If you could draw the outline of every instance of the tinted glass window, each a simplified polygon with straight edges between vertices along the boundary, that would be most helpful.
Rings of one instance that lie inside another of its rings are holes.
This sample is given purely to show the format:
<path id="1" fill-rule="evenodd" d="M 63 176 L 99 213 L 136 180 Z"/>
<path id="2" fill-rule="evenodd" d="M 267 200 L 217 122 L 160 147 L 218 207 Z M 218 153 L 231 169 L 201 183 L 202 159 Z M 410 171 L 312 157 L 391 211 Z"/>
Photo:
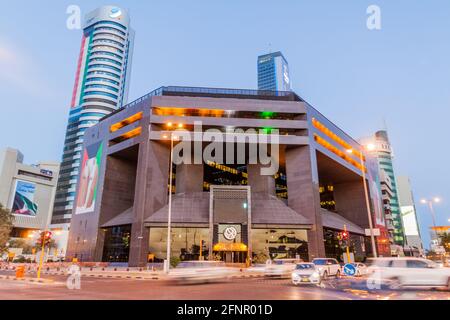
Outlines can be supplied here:
<path id="1" fill-rule="evenodd" d="M 318 260 L 313 260 L 313 263 L 316 265 L 326 265 L 327 261 L 326 259 L 316 259 Z"/>
<path id="2" fill-rule="evenodd" d="M 408 260 L 406 264 L 407 264 L 407 268 L 428 268 L 428 264 L 426 262 L 417 260 Z"/>
<path id="3" fill-rule="evenodd" d="M 296 267 L 297 270 L 303 270 L 310 269 L 314 268 L 314 265 L 310 264 L 298 264 Z"/>

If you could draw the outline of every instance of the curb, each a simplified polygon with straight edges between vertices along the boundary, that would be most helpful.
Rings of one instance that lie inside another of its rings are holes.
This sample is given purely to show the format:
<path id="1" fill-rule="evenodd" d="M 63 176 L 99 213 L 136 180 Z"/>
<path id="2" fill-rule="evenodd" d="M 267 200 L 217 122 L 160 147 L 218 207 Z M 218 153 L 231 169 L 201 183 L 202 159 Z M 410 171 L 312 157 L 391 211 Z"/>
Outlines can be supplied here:
<path id="1" fill-rule="evenodd" d="M 8 280 L 20 282 L 24 282 L 39 283 L 47 283 L 45 284 L 53 283 L 53 281 L 52 280 L 44 279 L 26 278 L 17 278 L 14 276 L 10 276 L 0 275 L 0 279 L 3 280 Z"/>

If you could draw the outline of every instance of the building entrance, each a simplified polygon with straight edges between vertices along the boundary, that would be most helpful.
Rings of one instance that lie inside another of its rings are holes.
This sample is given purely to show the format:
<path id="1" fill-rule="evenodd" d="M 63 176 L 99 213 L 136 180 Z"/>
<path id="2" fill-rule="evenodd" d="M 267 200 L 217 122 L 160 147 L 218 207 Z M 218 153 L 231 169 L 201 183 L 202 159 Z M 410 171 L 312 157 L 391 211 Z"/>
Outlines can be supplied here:
<path id="1" fill-rule="evenodd" d="M 214 246 L 213 250 L 215 259 L 222 261 L 226 263 L 246 263 L 248 255 L 248 249 L 246 245 L 242 243 L 219 243 Z"/>

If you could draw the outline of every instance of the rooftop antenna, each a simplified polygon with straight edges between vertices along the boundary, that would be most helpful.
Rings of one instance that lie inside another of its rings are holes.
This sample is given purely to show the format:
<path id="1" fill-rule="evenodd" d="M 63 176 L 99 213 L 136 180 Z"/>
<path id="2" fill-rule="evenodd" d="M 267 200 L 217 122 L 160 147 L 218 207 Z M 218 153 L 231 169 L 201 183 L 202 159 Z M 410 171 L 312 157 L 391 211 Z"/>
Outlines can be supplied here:
<path id="1" fill-rule="evenodd" d="M 382 121 L 383 119 L 383 130 L 387 132 L 388 130 L 387 122 L 385 117 L 383 115 Z"/>

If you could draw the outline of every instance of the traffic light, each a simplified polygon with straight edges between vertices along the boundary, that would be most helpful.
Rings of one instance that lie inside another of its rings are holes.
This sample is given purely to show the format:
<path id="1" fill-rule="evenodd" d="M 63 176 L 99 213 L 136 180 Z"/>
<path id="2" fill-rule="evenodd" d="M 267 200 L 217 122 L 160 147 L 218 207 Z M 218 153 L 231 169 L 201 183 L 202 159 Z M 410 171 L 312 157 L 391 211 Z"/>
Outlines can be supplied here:
<path id="1" fill-rule="evenodd" d="M 38 238 L 37 245 L 42 246 L 43 244 L 46 245 L 50 244 L 52 235 L 52 232 L 48 231 L 44 231 L 40 233 L 40 237 Z"/>
<path id="2" fill-rule="evenodd" d="M 344 241 L 349 239 L 349 233 L 347 231 L 343 231 L 341 234 L 342 241 L 343 239 Z"/>

